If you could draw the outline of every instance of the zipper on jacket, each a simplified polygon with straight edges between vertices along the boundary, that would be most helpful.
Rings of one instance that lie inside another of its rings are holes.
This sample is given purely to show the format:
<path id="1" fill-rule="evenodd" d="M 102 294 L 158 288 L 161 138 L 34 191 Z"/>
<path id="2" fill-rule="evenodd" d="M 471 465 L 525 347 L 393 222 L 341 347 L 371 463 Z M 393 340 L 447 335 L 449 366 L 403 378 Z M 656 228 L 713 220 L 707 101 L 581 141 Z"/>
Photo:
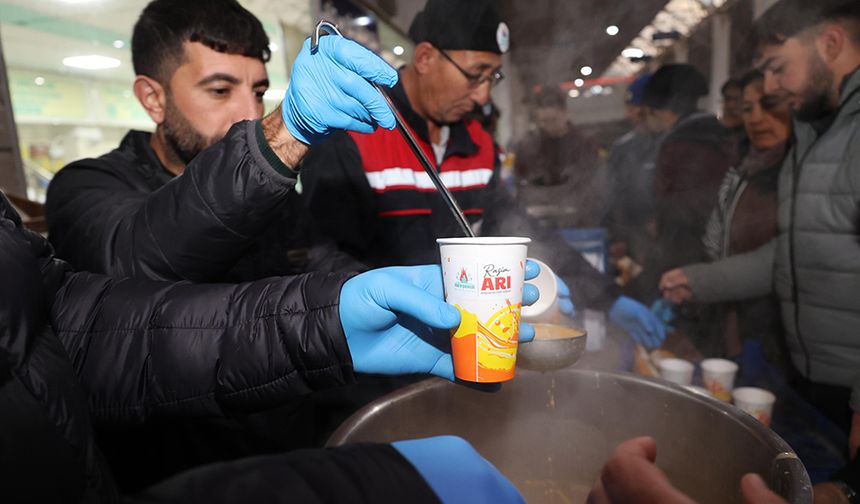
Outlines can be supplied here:
<path id="1" fill-rule="evenodd" d="M 800 168 L 812 151 L 818 139 L 809 146 L 798 164 L 797 151 L 799 146 L 799 142 L 795 142 L 795 148 L 793 152 L 793 162 L 792 179 L 793 183 L 791 204 L 789 222 L 789 255 L 792 289 L 792 299 L 794 306 L 794 322 L 796 335 L 805 359 L 805 374 L 807 379 L 811 381 L 811 358 L 800 328 L 800 314 L 799 291 L 797 283 L 797 269 L 795 257 L 795 225 L 798 189 L 801 171 Z"/>

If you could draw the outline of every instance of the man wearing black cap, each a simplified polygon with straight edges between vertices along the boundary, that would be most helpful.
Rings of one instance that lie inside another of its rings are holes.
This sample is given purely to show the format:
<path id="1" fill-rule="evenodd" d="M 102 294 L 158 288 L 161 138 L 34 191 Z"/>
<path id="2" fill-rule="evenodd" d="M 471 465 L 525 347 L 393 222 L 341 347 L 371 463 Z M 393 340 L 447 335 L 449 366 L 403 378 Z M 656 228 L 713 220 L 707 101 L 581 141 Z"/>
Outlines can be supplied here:
<path id="1" fill-rule="evenodd" d="M 498 155 L 492 139 L 476 121 L 465 119 L 475 106 L 488 103 L 492 86 L 502 80 L 500 56 L 509 49 L 509 29 L 496 12 L 493 0 L 430 0 L 412 23 L 409 33 L 416 45 L 411 62 L 400 70 L 400 81 L 389 93 L 391 97 L 478 234 L 486 235 L 525 234 L 534 239 L 529 252 L 557 268 L 556 273 L 572 287 L 575 302 L 609 310 L 609 315 L 639 341 L 654 347 L 665 336 L 665 328 L 648 308 L 628 298 L 619 298 L 617 289 L 609 279 L 595 270 L 555 232 L 535 225 L 517 207 L 499 184 Z M 314 217 L 348 254 L 369 266 L 425 264 L 438 261 L 436 238 L 462 234 L 429 178 L 398 132 L 378 130 L 371 134 L 335 133 L 329 141 L 312 149 L 302 166 L 303 196 Z"/>

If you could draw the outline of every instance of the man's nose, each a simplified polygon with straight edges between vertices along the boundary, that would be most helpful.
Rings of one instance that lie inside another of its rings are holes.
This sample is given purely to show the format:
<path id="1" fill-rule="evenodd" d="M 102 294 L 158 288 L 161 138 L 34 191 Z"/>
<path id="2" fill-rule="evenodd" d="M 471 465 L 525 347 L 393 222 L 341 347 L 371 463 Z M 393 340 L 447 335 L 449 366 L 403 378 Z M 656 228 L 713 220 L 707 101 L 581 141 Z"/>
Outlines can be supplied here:
<path id="1" fill-rule="evenodd" d="M 256 93 L 250 93 L 247 97 L 243 97 L 235 106 L 233 116 L 233 123 L 239 122 L 245 120 L 253 120 L 260 119 L 263 114 L 263 105 L 258 98 Z"/>
<path id="2" fill-rule="evenodd" d="M 471 96 L 472 100 L 480 106 L 483 106 L 490 102 L 491 89 L 491 85 L 489 81 L 484 81 L 479 86 L 474 89 Z"/>

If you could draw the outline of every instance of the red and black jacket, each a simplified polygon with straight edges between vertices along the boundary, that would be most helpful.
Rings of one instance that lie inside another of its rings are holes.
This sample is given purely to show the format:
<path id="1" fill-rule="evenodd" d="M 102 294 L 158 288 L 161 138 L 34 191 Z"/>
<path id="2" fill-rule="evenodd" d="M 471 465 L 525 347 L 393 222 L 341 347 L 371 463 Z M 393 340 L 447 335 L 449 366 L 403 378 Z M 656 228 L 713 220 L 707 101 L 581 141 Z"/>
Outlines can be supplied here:
<path id="1" fill-rule="evenodd" d="M 439 259 L 436 238 L 461 236 L 461 231 L 416 158 L 398 132 L 380 128 L 372 134 L 338 132 L 322 145 L 313 148 L 303 164 L 301 173 L 302 197 L 314 218 L 343 251 L 371 267 L 436 263 Z M 474 120 L 450 124 L 450 138 L 441 165 L 436 167 L 443 181 L 454 195 L 473 227 L 483 236 L 522 235 L 531 237 L 530 255 L 543 259 L 554 267 L 575 292 L 574 302 L 604 309 L 617 297 L 618 292 L 611 280 L 594 269 L 556 233 L 529 219 L 500 184 L 497 149 L 491 136 Z M 429 158 L 435 162 L 426 122 L 411 107 L 401 84 L 390 90 L 390 95 Z"/>

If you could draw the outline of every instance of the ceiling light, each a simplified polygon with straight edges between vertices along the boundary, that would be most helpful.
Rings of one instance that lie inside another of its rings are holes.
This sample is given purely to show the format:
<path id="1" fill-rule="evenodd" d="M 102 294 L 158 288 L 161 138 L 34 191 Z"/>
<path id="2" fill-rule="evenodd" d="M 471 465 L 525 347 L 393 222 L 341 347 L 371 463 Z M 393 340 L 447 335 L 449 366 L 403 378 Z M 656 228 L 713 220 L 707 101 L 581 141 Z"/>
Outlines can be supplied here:
<path id="1" fill-rule="evenodd" d="M 396 56 L 400 56 L 404 54 L 406 52 L 405 51 L 404 47 L 398 45 L 393 48 L 393 52 Z"/>
<path id="2" fill-rule="evenodd" d="M 574 85 L 578 87 L 582 87 L 584 84 L 585 83 L 583 79 L 579 78 L 581 79 L 577 79 L 574 81 Z"/>
<path id="3" fill-rule="evenodd" d="M 268 45 L 270 52 L 274 53 L 274 52 L 278 51 L 279 47 L 276 43 L 272 42 Z"/>
<path id="4" fill-rule="evenodd" d="M 592 74 L 593 70 L 590 66 L 585 66 L 581 68 L 581 71 L 582 75 L 586 76 L 590 76 Z"/>
<path id="5" fill-rule="evenodd" d="M 614 25 L 611 25 L 606 28 L 606 33 L 611 36 L 614 36 L 618 34 L 620 30 L 618 26 Z"/>
<path id="6" fill-rule="evenodd" d="M 354 24 L 355 24 L 359 26 L 368 26 L 372 24 L 373 23 L 373 19 L 371 17 L 367 16 L 361 16 L 354 19 Z"/>
<path id="7" fill-rule="evenodd" d="M 568 94 L 570 98 L 578 98 L 580 95 L 580 91 L 576 89 L 571 89 Z"/>
<path id="8" fill-rule="evenodd" d="M 592 94 L 597 95 L 602 94 L 604 89 L 603 86 L 599 85 L 596 85 L 591 88 Z"/>
<path id="9" fill-rule="evenodd" d="M 118 40 L 113 41 L 113 47 L 119 49 L 123 48 L 125 45 L 124 41 L 122 40 L 116 39 Z"/>
<path id="10" fill-rule="evenodd" d="M 622 51 L 622 56 L 626 58 L 641 58 L 645 56 L 644 50 L 637 48 L 627 48 Z"/>
<path id="11" fill-rule="evenodd" d="M 38 86 L 41 86 L 45 84 L 45 79 L 46 78 L 39 76 L 34 79 L 34 83 Z"/>
<path id="12" fill-rule="evenodd" d="M 121 63 L 119 59 L 98 55 L 85 55 L 81 56 L 77 56 L 67 57 L 62 60 L 63 65 L 69 67 L 90 70 L 110 69 L 119 67 Z"/>

